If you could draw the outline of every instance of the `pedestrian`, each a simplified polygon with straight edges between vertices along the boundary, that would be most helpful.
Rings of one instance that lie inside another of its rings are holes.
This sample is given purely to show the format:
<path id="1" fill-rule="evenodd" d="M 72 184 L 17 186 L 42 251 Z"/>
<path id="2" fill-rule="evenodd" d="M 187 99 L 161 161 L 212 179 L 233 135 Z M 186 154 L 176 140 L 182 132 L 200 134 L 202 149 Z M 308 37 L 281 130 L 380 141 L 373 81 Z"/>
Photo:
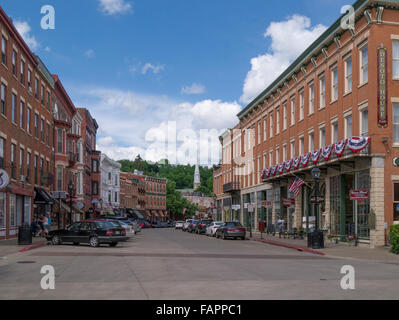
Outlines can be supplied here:
<path id="1" fill-rule="evenodd" d="M 277 222 L 279 233 L 279 238 L 281 238 L 282 233 L 285 237 L 285 229 L 284 227 L 285 221 L 281 216 L 280 218 Z"/>
<path id="2" fill-rule="evenodd" d="M 48 234 L 50 230 L 50 219 L 48 215 L 46 214 L 43 218 L 43 227 L 44 235 L 48 235 Z"/>
<path id="3" fill-rule="evenodd" d="M 42 217 L 39 217 L 37 220 L 38 229 L 39 229 L 36 235 L 36 237 L 42 236 L 43 234 L 43 222 Z"/>

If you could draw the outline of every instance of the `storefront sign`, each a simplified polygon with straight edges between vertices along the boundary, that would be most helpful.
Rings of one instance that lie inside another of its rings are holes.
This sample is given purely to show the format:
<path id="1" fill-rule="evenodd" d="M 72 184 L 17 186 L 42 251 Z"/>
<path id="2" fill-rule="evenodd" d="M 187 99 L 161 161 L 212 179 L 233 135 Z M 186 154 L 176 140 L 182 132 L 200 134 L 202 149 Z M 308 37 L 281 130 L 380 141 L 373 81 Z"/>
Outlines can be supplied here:
<path id="1" fill-rule="evenodd" d="M 0 169 L 0 189 L 2 189 L 8 186 L 9 182 L 9 177 L 6 171 L 2 169 Z"/>
<path id="2" fill-rule="evenodd" d="M 289 207 L 295 206 L 295 199 L 287 199 L 283 198 L 281 201 L 283 206 L 288 208 Z"/>
<path id="3" fill-rule="evenodd" d="M 378 99 L 377 103 L 378 113 L 378 127 L 383 128 L 388 128 L 388 121 L 387 98 L 387 68 L 386 70 L 387 62 L 387 48 L 382 45 L 377 49 L 378 63 Z"/>
<path id="4" fill-rule="evenodd" d="M 351 190 L 350 193 L 350 200 L 354 201 L 355 200 L 368 200 L 369 198 L 369 190 Z"/>
<path id="5" fill-rule="evenodd" d="M 261 201 L 261 206 L 266 208 L 271 207 L 273 206 L 273 202 L 271 201 Z"/>
<path id="6" fill-rule="evenodd" d="M 325 202 L 325 201 L 324 197 L 317 197 L 317 198 L 317 202 L 315 197 L 314 197 L 311 198 L 311 203 L 317 203 L 315 202 L 320 203 Z"/>
<path id="7" fill-rule="evenodd" d="M 232 210 L 240 210 L 241 208 L 241 206 L 239 205 L 232 205 Z"/>

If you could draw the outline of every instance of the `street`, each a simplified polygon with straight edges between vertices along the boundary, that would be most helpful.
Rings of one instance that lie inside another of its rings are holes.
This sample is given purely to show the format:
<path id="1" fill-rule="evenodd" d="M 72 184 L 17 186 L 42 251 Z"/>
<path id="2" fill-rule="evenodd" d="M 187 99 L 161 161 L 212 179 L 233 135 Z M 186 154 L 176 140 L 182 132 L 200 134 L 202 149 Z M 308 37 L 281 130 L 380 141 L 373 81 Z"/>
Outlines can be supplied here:
<path id="1" fill-rule="evenodd" d="M 11 255 L 0 260 L 0 299 L 148 299 L 152 300 L 213 299 L 253 299 L 257 300 L 278 299 L 395 299 L 399 293 L 399 265 L 377 263 L 358 260 L 350 260 L 336 259 L 250 241 L 229 240 L 225 241 L 183 232 L 172 229 L 145 229 L 129 242 L 120 244 L 115 248 L 104 246 L 97 248 L 81 245 L 46 246 L 21 254 Z M 340 272 L 343 265 L 352 265 L 356 272 L 356 290 L 342 290 L 340 283 L 343 276 Z M 55 290 L 43 290 L 40 285 L 41 277 L 40 270 L 43 265 L 52 265 L 55 269 Z"/>

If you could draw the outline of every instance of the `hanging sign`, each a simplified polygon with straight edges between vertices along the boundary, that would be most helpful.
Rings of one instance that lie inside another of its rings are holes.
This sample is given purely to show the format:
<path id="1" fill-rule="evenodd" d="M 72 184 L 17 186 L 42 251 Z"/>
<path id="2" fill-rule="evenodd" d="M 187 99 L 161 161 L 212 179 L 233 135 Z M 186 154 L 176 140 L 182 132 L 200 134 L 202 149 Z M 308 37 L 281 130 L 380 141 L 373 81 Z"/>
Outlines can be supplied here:
<path id="1" fill-rule="evenodd" d="M 387 97 L 387 68 L 386 70 L 387 64 L 387 48 L 382 45 L 377 48 L 378 64 L 378 87 L 377 94 L 378 102 L 377 100 L 378 118 L 378 127 L 383 128 L 388 128 L 388 120 Z"/>
<path id="2" fill-rule="evenodd" d="M 350 200 L 354 201 L 355 200 L 368 200 L 370 198 L 369 195 L 369 190 L 350 190 Z"/>
<path id="3" fill-rule="evenodd" d="M 295 206 L 295 199 L 287 199 L 283 198 L 281 201 L 283 206 L 288 208 L 289 207 Z"/>
<path id="4" fill-rule="evenodd" d="M 2 169 L 0 169 L 0 189 L 2 189 L 8 186 L 9 182 L 9 177 L 6 171 Z"/>
<path id="5" fill-rule="evenodd" d="M 266 201 L 261 201 L 261 206 L 265 208 L 268 208 L 273 206 L 273 202 L 271 201 L 264 200 Z"/>

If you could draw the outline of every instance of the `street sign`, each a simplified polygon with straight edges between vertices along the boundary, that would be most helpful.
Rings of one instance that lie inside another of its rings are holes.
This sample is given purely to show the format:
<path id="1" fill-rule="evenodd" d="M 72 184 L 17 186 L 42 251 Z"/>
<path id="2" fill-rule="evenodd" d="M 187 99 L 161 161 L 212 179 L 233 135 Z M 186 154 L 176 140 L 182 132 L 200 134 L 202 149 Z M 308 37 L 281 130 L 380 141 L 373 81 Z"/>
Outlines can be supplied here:
<path id="1" fill-rule="evenodd" d="M 8 186 L 9 182 L 9 177 L 6 171 L 2 169 L 0 169 L 0 189 L 2 189 Z"/>
<path id="2" fill-rule="evenodd" d="M 57 191 L 53 192 L 53 197 L 57 199 L 66 199 L 67 197 L 66 192 L 64 191 Z"/>

